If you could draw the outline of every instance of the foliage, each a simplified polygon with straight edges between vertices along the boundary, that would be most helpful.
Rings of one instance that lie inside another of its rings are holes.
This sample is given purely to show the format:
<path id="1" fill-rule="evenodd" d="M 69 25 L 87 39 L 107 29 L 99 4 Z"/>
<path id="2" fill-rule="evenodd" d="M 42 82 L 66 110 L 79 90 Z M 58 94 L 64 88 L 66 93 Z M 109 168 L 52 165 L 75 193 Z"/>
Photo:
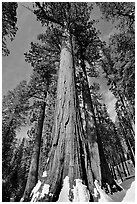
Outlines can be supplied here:
<path id="1" fill-rule="evenodd" d="M 117 99 L 116 106 L 117 115 L 121 122 L 122 127 L 124 127 L 126 132 L 125 134 L 131 135 L 132 139 L 133 146 L 134 148 L 134 129 L 135 117 L 134 119 L 135 111 L 135 27 L 134 23 L 135 19 L 135 7 L 134 2 L 115 2 L 111 3 L 99 3 L 100 8 L 102 12 L 104 18 L 108 20 L 113 20 L 114 22 L 118 21 L 116 25 L 117 32 L 110 36 L 108 46 L 103 48 L 104 58 L 102 61 L 102 67 L 105 73 L 108 80 L 108 85 L 110 85 L 110 89 L 114 95 Z M 122 116 L 124 119 L 123 121 Z"/>
<path id="2" fill-rule="evenodd" d="M 14 201 L 19 201 L 23 194 L 30 166 L 34 143 L 38 128 L 39 113 L 43 102 L 46 104 L 44 125 L 42 138 L 40 142 L 41 144 L 41 154 L 39 160 L 39 176 L 40 178 L 47 165 L 48 154 L 51 148 L 54 137 L 54 117 L 57 82 L 57 72 L 59 68 L 61 48 L 68 34 L 71 40 L 73 63 L 76 67 L 76 82 L 72 85 L 76 86 L 76 90 L 80 100 L 76 107 L 81 106 L 82 99 L 81 96 L 81 86 L 84 86 L 85 97 L 87 104 L 91 94 L 92 104 L 92 115 L 89 115 L 92 126 L 93 136 L 90 140 L 96 139 L 96 134 L 95 125 L 99 133 L 104 155 L 108 163 L 112 166 L 114 166 L 113 160 L 117 164 L 121 162 L 121 155 L 125 154 L 122 144 L 127 139 L 123 139 L 124 135 L 120 128 L 120 124 L 127 130 L 126 135 L 132 144 L 134 133 L 132 126 L 134 112 L 135 66 L 135 51 L 134 20 L 135 16 L 134 11 L 134 3 L 128 2 L 97 3 L 99 6 L 105 19 L 111 20 L 116 23 L 117 32 L 110 38 L 108 46 L 101 42 L 98 36 L 98 32 L 95 28 L 95 21 L 90 19 L 90 16 L 93 6 L 83 2 L 76 3 L 66 2 L 36 2 L 34 5 L 34 14 L 36 14 L 37 18 L 45 28 L 45 33 L 38 35 L 39 44 L 31 42 L 31 48 L 25 55 L 25 60 L 32 65 L 33 71 L 28 84 L 24 81 L 19 84 L 13 91 L 9 91 L 7 95 L 3 99 L 3 182 L 4 187 L 3 196 L 5 201 L 9 201 L 10 197 L 14 197 Z M 95 77 L 99 75 L 96 69 L 100 60 L 107 78 L 110 89 L 117 99 L 116 107 L 118 116 L 119 123 L 117 127 L 112 121 L 107 111 L 106 105 L 102 105 L 101 96 L 99 93 L 99 86 L 96 82 L 88 89 L 87 82 L 82 84 L 82 81 L 89 76 Z M 8 50 L 6 46 L 6 35 L 12 40 L 16 33 L 16 15 L 17 3 L 3 3 L 3 18 L 11 10 L 10 4 L 14 7 L 11 13 L 6 18 L 13 14 L 13 22 L 10 27 L 6 27 L 3 20 L 3 53 L 8 54 Z M 32 129 L 28 131 L 28 139 L 23 140 L 21 144 L 16 144 L 16 130 L 29 123 Z M 82 148 L 86 146 L 82 135 L 76 137 L 78 140 L 80 148 L 78 157 L 79 166 L 85 164 L 79 160 L 84 156 Z M 53 152 L 56 151 L 56 145 L 53 144 Z M 87 166 L 87 164 L 79 170 L 83 173 L 82 170 Z M 67 141 L 63 140 L 63 148 Z M 78 124 L 82 124 L 79 117 Z M 77 131 L 81 132 L 82 127 Z M 59 195 L 55 195 L 55 200 Z M 64 124 L 66 126 L 69 120 Z M 58 188 L 62 188 L 58 184 Z M 61 134 L 58 131 L 57 135 Z"/>
<path id="3" fill-rule="evenodd" d="M 97 120 L 97 125 L 101 139 L 104 153 L 108 163 L 110 163 L 112 166 L 112 158 L 113 158 L 118 162 L 116 163 L 120 163 L 120 159 L 117 153 L 119 152 L 119 154 L 123 154 L 122 140 L 121 136 L 120 138 L 119 136 L 114 123 L 111 119 L 108 113 L 107 108 L 105 104 L 103 104 L 102 97 L 102 96 L 99 92 L 100 88 L 99 84 L 95 83 L 94 82 L 92 86 L 91 84 L 91 94 L 94 108 Z"/>
<path id="4" fill-rule="evenodd" d="M 27 121 L 27 115 L 29 108 L 29 103 L 27 95 L 27 85 L 26 81 L 22 81 L 13 91 L 10 91 L 3 97 L 2 106 L 2 150 L 3 166 L 2 164 L 3 170 L 3 175 L 5 180 L 5 176 L 7 176 L 11 158 L 12 158 L 14 149 L 16 142 L 16 131 L 18 128 L 19 130 L 22 125 L 26 125 Z"/>
<path id="5" fill-rule="evenodd" d="M 107 20 L 111 20 L 113 22 L 118 20 L 118 26 L 120 26 L 120 28 L 130 27 L 134 23 L 135 19 L 135 3 L 133 2 L 106 2 L 100 3 L 100 2 L 96 4 L 99 6 L 104 18 Z"/>
<path id="6" fill-rule="evenodd" d="M 17 25 L 16 27 L 17 20 L 17 16 L 16 18 L 17 13 L 16 13 L 18 5 L 17 2 L 2 2 L 2 54 L 5 56 L 9 55 L 10 52 L 7 47 L 6 42 L 6 41 L 8 37 L 11 41 L 13 40 L 15 36 L 17 31 Z"/>
<path id="7" fill-rule="evenodd" d="M 24 167 L 26 167 L 21 165 L 22 161 L 23 154 L 24 142 L 25 140 L 23 139 L 21 143 L 21 144 L 16 145 L 16 148 L 14 150 L 14 154 L 11 160 L 8 174 L 4 182 L 3 187 L 3 201 L 10 201 L 11 197 L 13 199 L 15 199 L 15 194 L 16 196 L 17 192 L 19 193 L 20 189 L 21 188 L 19 187 L 23 188 L 23 183 L 25 182 L 24 178 L 26 171 Z M 19 186 L 20 184 L 20 187 Z"/>

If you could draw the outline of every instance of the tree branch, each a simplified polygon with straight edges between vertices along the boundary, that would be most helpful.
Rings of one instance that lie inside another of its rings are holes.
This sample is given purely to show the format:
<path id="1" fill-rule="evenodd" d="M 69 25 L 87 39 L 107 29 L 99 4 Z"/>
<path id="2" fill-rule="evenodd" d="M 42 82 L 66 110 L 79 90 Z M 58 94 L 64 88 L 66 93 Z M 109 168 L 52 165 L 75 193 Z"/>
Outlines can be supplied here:
<path id="1" fill-rule="evenodd" d="M 44 15 L 45 19 L 53 23 L 59 24 L 60 26 L 64 27 L 64 24 L 58 21 L 51 16 L 48 16 L 45 11 L 44 9 L 40 4 L 40 2 L 35 2 L 36 4 L 41 10 Z"/>
<path id="2" fill-rule="evenodd" d="M 34 95 L 34 96 L 31 97 L 44 101 L 44 99 L 40 97 Z"/>
<path id="3" fill-rule="evenodd" d="M 34 11 L 28 7 L 24 6 L 26 5 L 21 4 L 21 6 L 22 6 L 30 11 L 34 14 Z"/>

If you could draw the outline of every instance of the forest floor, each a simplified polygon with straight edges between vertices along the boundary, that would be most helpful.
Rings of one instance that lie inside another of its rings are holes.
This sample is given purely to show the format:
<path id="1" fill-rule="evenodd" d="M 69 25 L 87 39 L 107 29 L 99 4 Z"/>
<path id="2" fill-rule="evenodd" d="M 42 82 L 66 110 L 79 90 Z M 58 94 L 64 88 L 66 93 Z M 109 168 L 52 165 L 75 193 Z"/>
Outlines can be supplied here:
<path id="1" fill-rule="evenodd" d="M 115 193 L 116 194 L 110 195 L 108 196 L 112 198 L 114 202 L 135 202 L 135 176 L 130 176 L 132 177 L 125 178 L 125 180 L 121 183 L 120 184 L 124 189 L 123 191 Z"/>

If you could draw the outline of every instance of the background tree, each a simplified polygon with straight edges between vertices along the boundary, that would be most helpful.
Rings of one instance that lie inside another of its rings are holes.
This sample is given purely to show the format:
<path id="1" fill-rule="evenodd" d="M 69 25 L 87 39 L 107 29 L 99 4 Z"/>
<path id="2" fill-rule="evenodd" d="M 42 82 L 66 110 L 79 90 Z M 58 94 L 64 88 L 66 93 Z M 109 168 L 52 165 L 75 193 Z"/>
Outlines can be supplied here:
<path id="1" fill-rule="evenodd" d="M 21 201 L 28 201 L 32 190 L 36 184 L 38 180 L 39 161 L 40 159 L 40 151 L 42 139 L 43 125 L 44 124 L 45 112 L 47 101 L 46 103 L 49 94 L 51 94 L 51 89 L 53 94 L 54 92 L 54 88 L 55 84 L 54 80 L 55 78 L 56 68 L 54 64 L 55 56 L 57 55 L 51 55 L 53 51 L 49 49 L 47 40 L 45 46 L 45 42 L 43 45 L 31 43 L 31 51 L 30 49 L 28 53 L 25 53 L 26 61 L 28 61 L 33 67 L 33 74 L 30 81 L 28 85 L 29 89 L 29 93 L 33 95 L 33 98 L 37 99 L 37 102 L 36 100 L 34 108 L 38 108 L 39 110 L 37 123 L 36 127 L 36 131 L 34 144 L 30 167 L 27 181 L 23 197 L 22 197 Z M 49 56 L 51 56 L 50 60 L 49 61 Z M 51 32 L 50 29 L 49 32 Z M 34 110 L 31 111 L 34 112 Z M 50 42 L 50 37 L 49 40 Z"/>
<path id="2" fill-rule="evenodd" d="M 22 143 L 17 142 L 16 146 L 14 149 L 14 154 L 11 158 L 10 166 L 9 169 L 9 173 L 6 178 L 6 179 L 3 183 L 2 200 L 3 202 L 18 201 L 22 193 L 22 190 L 24 190 L 26 180 L 27 170 L 27 166 L 26 164 L 28 160 L 28 158 L 25 158 L 24 162 L 23 160 L 26 148 L 25 139 L 23 138 L 21 142 Z"/>
<path id="3" fill-rule="evenodd" d="M 127 114 L 128 119 L 134 130 L 134 125 L 135 105 L 134 100 L 135 102 L 135 27 L 134 23 L 135 17 L 135 6 L 134 2 L 115 2 L 111 3 L 98 3 L 99 6 L 105 19 L 115 22 L 116 32 L 112 35 L 111 35 L 109 40 L 109 44 L 107 48 L 103 49 L 104 54 L 107 58 L 103 64 L 103 69 L 105 72 L 108 79 L 108 84 L 110 85 L 110 89 L 117 99 L 121 100 L 122 105 L 125 110 Z"/>
<path id="4" fill-rule="evenodd" d="M 3 179 L 5 180 L 8 174 L 10 163 L 11 159 L 13 155 L 13 152 L 16 141 L 16 130 L 18 130 L 21 126 L 26 125 L 27 121 L 27 113 L 29 109 L 29 102 L 27 96 L 27 86 L 26 81 L 22 81 L 13 91 L 9 91 L 8 94 L 3 97 L 2 108 L 3 108 L 2 113 L 2 159 Z"/>
<path id="5" fill-rule="evenodd" d="M 134 147 L 135 141 L 134 137 L 135 133 L 134 130 L 135 120 L 134 115 L 135 117 L 135 24 L 134 26 L 135 20 L 135 4 L 132 2 L 114 2 L 112 3 L 98 3 L 103 15 L 104 19 L 114 22 L 116 30 L 114 34 L 110 36 L 108 44 L 109 45 L 103 48 L 104 57 L 102 61 L 102 66 L 108 80 L 108 84 L 112 93 L 113 93 L 117 100 L 116 105 L 116 110 L 119 120 L 119 124 L 123 132 L 123 136 L 127 144 L 131 159 L 134 165 Z"/>

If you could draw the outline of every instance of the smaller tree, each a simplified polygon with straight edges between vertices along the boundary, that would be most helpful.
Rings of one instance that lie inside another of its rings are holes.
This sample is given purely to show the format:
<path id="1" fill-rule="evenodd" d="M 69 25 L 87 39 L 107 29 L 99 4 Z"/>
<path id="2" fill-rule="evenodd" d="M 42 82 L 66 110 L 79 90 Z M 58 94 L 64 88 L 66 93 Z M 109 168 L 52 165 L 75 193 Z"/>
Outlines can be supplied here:
<path id="1" fill-rule="evenodd" d="M 27 121 L 27 115 L 29 108 L 29 103 L 27 93 L 27 85 L 26 81 L 22 81 L 13 91 L 9 91 L 3 98 L 2 105 L 2 161 L 3 177 L 4 181 L 9 173 L 10 162 L 12 158 L 16 142 L 16 132 L 21 126 L 26 125 Z"/>
<path id="2" fill-rule="evenodd" d="M 33 98 L 37 99 L 34 104 L 32 112 L 37 108 L 39 110 L 37 122 L 37 125 L 35 126 L 36 130 L 34 145 L 32 154 L 30 167 L 29 171 L 26 185 L 23 197 L 22 197 L 21 201 L 29 201 L 31 192 L 38 180 L 39 161 L 40 155 L 40 151 L 41 147 L 42 139 L 43 126 L 45 117 L 45 113 L 47 97 L 48 95 L 54 92 L 54 88 L 55 84 L 54 80 L 55 78 L 56 68 L 54 64 L 54 62 L 56 54 L 52 55 L 51 59 L 49 59 L 50 54 L 52 53 L 52 49 L 47 51 L 44 45 L 36 44 L 31 43 L 31 51 L 30 49 L 28 53 L 25 53 L 26 61 L 30 63 L 32 63 L 31 64 L 33 68 L 33 73 L 31 77 L 31 79 L 28 85 L 29 89 L 29 94 L 33 96 Z M 49 44 L 46 41 L 47 45 Z"/>

